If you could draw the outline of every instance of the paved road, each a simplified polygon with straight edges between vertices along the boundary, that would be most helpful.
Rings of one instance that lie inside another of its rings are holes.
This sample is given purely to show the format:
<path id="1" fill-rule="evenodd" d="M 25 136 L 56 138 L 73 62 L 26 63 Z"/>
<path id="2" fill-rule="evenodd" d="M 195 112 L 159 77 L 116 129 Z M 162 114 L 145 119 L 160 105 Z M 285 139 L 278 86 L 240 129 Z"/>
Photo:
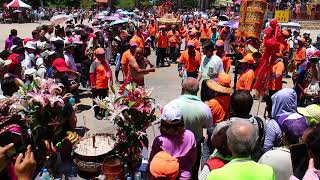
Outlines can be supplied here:
<path id="1" fill-rule="evenodd" d="M 150 74 L 146 76 L 146 87 L 152 87 L 154 90 L 153 95 L 156 99 L 158 104 L 164 105 L 176 97 L 181 93 L 181 80 L 178 76 L 177 71 L 177 64 L 173 64 L 169 67 L 167 67 L 156 69 L 156 72 Z M 80 105 L 81 109 L 85 109 L 77 114 L 78 120 L 78 126 L 84 126 L 89 129 L 88 133 L 92 134 L 100 132 L 105 132 L 114 133 L 115 129 L 112 124 L 113 123 L 106 120 L 99 121 L 95 119 L 93 115 L 93 111 L 91 107 L 92 101 L 88 92 L 83 92 L 82 95 L 86 98 L 82 98 Z M 31 36 L 31 31 L 41 24 L 32 23 L 30 24 L 0 24 L 0 49 L 4 49 L 4 39 L 8 36 L 10 29 L 14 28 L 18 30 L 18 35 L 23 38 Z M 155 127 L 148 130 L 150 140 L 152 140 L 154 135 L 158 133 L 158 127 Z M 252 110 L 252 114 L 257 114 L 258 106 L 258 101 L 255 101 Z M 264 111 L 265 103 L 261 103 L 261 105 L 258 114 L 262 116 Z M 149 58 L 150 61 L 155 64 L 156 57 L 154 51 Z M 287 82 L 286 86 L 292 87 L 292 83 L 290 79 L 285 79 Z M 313 38 L 316 34 L 316 31 L 312 32 Z"/>

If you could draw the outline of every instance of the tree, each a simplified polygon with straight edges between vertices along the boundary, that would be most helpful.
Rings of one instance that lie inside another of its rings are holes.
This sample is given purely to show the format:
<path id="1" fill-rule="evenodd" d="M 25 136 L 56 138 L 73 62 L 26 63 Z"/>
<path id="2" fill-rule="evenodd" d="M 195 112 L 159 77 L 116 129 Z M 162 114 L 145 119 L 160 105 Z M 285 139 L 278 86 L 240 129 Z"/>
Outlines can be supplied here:
<path id="1" fill-rule="evenodd" d="M 117 4 L 116 5 L 117 8 L 126 9 L 133 9 L 135 5 L 135 0 L 118 0 Z"/>
<path id="2" fill-rule="evenodd" d="M 140 4 L 141 8 L 146 8 L 151 6 L 151 4 L 149 0 L 140 0 Z"/>
<path id="3" fill-rule="evenodd" d="M 198 3 L 197 0 L 182 0 L 182 3 L 183 7 L 193 8 L 197 7 Z"/>
<path id="4" fill-rule="evenodd" d="M 88 9 L 90 9 L 91 8 L 93 3 L 92 4 L 92 0 L 81 0 L 81 5 L 80 3 L 81 8 Z"/>

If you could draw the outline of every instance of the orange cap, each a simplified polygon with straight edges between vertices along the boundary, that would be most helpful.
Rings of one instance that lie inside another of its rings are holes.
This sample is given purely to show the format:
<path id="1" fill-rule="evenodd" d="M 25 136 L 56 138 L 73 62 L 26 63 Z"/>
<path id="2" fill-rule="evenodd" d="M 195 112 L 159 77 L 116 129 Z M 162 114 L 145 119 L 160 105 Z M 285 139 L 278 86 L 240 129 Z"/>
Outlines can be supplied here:
<path id="1" fill-rule="evenodd" d="M 225 73 L 220 73 L 216 79 L 214 80 L 217 82 L 221 85 L 225 87 L 230 87 L 231 83 L 231 79 L 229 75 Z"/>
<path id="2" fill-rule="evenodd" d="M 289 31 L 285 30 L 282 30 L 282 34 L 287 37 L 289 36 Z"/>
<path id="3" fill-rule="evenodd" d="M 253 58 L 252 54 L 248 54 L 245 56 L 244 57 L 242 60 L 239 61 L 242 63 L 254 64 L 255 62 L 254 58 Z"/>
<path id="4" fill-rule="evenodd" d="M 219 47 L 225 46 L 224 45 L 224 41 L 222 40 L 217 40 L 216 42 L 216 46 Z"/>
<path id="5" fill-rule="evenodd" d="M 166 152 L 162 151 L 160 151 L 154 156 L 150 164 L 150 171 L 153 176 L 157 178 L 163 177 L 170 178 L 170 180 L 174 180 L 179 174 L 179 166 L 178 159 L 175 158 Z"/>
<path id="6" fill-rule="evenodd" d="M 105 52 L 103 48 L 98 48 L 95 50 L 95 54 L 98 55 L 105 54 Z"/>

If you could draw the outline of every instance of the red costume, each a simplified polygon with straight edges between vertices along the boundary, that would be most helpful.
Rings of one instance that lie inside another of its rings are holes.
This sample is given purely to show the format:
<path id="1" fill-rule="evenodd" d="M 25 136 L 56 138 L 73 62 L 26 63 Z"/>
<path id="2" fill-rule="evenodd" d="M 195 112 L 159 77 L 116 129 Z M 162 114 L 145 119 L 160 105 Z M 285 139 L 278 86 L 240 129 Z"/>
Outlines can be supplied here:
<path id="1" fill-rule="evenodd" d="M 265 36 L 263 42 L 264 48 L 264 52 L 257 68 L 255 72 L 255 76 L 256 78 L 254 87 L 257 91 L 257 95 L 264 95 L 267 89 L 270 76 L 271 72 L 271 68 L 274 63 L 276 53 L 280 52 L 279 51 L 279 48 L 281 43 L 285 43 L 285 38 L 281 35 L 281 31 L 279 28 L 277 20 L 271 20 L 270 23 L 270 27 L 265 29 Z"/>

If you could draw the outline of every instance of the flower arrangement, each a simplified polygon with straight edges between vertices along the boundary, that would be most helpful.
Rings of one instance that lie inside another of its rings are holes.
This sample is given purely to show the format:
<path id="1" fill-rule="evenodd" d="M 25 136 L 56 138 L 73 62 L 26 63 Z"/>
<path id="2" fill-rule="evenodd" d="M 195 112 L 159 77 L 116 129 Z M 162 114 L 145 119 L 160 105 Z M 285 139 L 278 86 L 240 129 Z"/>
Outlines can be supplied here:
<path id="1" fill-rule="evenodd" d="M 4 123 L 0 124 L 1 133 L 12 131 L 12 127 L 13 125 L 20 130 L 26 141 L 27 141 L 37 148 L 43 145 L 46 151 L 52 151 L 54 147 L 52 142 L 56 143 L 63 139 L 66 134 L 68 125 L 68 115 L 66 115 L 66 105 L 64 101 L 64 97 L 61 96 L 62 90 L 59 86 L 60 85 L 55 83 L 53 79 L 42 79 L 35 77 L 31 83 L 27 84 L 17 78 L 15 83 L 19 85 L 19 91 L 11 97 L 0 101 L 0 120 Z M 43 142 L 46 140 L 50 140 L 49 147 L 47 142 Z M 67 110 L 73 112 L 72 106 Z"/>
<path id="2" fill-rule="evenodd" d="M 150 97 L 152 92 L 152 89 L 145 89 L 142 87 L 138 87 L 134 84 L 129 84 L 125 89 L 123 94 L 121 95 L 115 91 L 113 87 L 110 88 L 112 93 L 104 99 L 100 99 L 98 98 L 94 100 L 99 107 L 105 110 L 105 115 L 109 120 L 114 122 L 117 126 L 117 148 L 119 152 L 122 156 L 132 160 L 136 160 L 140 158 L 140 153 L 142 148 L 148 144 L 148 140 L 147 136 L 146 129 L 151 126 L 156 119 L 155 111 L 157 108 L 155 101 L 155 99 Z"/>

